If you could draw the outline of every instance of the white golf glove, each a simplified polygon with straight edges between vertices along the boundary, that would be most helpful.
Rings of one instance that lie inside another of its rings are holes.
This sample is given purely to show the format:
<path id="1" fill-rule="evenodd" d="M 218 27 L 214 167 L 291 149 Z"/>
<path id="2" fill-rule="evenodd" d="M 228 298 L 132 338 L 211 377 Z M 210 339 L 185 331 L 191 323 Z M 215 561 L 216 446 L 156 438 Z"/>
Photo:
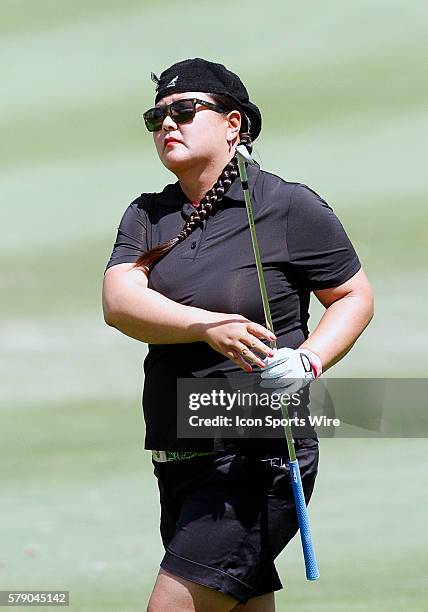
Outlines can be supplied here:
<path id="1" fill-rule="evenodd" d="M 310 350 L 306 349 L 293 349 L 285 347 L 276 350 L 273 357 L 266 357 L 264 361 L 266 365 L 261 374 L 261 387 L 274 389 L 278 392 L 290 393 L 295 393 L 320 376 L 322 372 L 322 366 L 320 358 Z"/>

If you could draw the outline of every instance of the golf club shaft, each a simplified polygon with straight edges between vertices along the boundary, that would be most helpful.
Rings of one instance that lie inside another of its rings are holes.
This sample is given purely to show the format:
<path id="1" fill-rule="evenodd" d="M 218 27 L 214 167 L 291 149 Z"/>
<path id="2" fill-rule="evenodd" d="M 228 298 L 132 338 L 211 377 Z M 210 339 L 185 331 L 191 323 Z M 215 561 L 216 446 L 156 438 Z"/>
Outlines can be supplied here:
<path id="1" fill-rule="evenodd" d="M 319 572 L 312 540 L 308 511 L 306 504 L 299 466 L 296 456 L 292 432 L 289 422 L 288 408 L 285 403 L 281 401 L 283 413 L 286 419 L 285 433 L 289 455 L 289 466 L 299 528 L 305 563 L 307 580 L 315 580 L 319 578 Z M 250 156 L 244 156 L 237 151 L 239 173 L 244 193 L 245 200 L 251 236 L 263 306 L 267 329 L 274 333 L 273 325 L 262 265 L 256 232 L 250 195 L 248 188 L 248 178 L 244 160 Z M 270 346 L 276 349 L 276 342 L 272 341 Z"/>
<path id="2" fill-rule="evenodd" d="M 245 162 L 244 158 L 238 153 L 238 160 L 239 172 L 243 189 L 249 223 L 250 230 L 258 277 L 264 311 L 266 326 L 273 334 L 274 332 L 273 325 L 262 265 L 256 232 L 252 207 L 251 200 L 248 188 L 248 179 Z M 295 451 L 291 429 L 289 422 L 288 410 L 286 404 L 282 402 L 282 410 L 287 422 L 285 429 L 290 461 L 296 461 Z M 272 349 L 277 348 L 275 340 L 269 343 Z"/>
<path id="3" fill-rule="evenodd" d="M 251 201 L 248 189 L 248 180 L 245 163 L 242 157 L 238 154 L 239 171 L 243 188 L 247 211 L 252 242 L 256 263 L 258 277 L 262 299 L 265 318 L 267 328 L 273 333 L 274 333 L 268 298 L 263 271 L 258 244 L 254 221 Z M 271 348 L 276 348 L 276 341 L 270 341 Z"/>

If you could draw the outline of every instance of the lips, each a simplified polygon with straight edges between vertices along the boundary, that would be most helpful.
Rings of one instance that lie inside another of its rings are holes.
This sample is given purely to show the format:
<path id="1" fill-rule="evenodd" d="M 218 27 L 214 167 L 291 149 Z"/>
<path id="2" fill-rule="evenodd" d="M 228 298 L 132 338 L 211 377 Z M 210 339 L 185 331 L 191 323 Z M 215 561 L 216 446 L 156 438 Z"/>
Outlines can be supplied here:
<path id="1" fill-rule="evenodd" d="M 172 137 L 167 137 L 164 142 L 164 146 L 165 148 L 169 145 L 177 143 L 180 144 L 182 143 L 178 140 Z"/>

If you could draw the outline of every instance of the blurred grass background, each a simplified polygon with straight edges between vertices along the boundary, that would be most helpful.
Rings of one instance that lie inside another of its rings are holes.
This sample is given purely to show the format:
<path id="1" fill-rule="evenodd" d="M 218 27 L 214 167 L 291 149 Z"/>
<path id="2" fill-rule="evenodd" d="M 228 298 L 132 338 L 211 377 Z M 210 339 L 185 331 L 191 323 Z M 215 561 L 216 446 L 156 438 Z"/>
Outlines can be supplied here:
<path id="1" fill-rule="evenodd" d="M 72 610 L 122 612 L 143 611 L 162 553 L 159 535 L 157 493 L 148 454 L 142 451 L 144 432 L 140 406 L 144 345 L 121 335 L 103 324 L 100 298 L 102 275 L 123 210 L 141 191 L 156 191 L 173 179 L 160 165 L 139 115 L 153 102 L 152 70 L 158 74 L 176 60 L 198 56 L 222 62 L 240 75 L 264 114 L 264 128 L 254 153 L 265 169 L 312 186 L 333 206 L 357 248 L 377 295 L 377 315 L 366 334 L 334 371 L 339 376 L 384 377 L 426 377 L 428 350 L 426 319 L 428 222 L 426 195 L 427 81 L 423 77 L 428 47 L 425 28 L 428 10 L 423 1 L 298 2 L 184 2 L 103 1 L 0 0 L 0 55 L 2 62 L 0 133 L 1 310 L 1 465 L 0 589 L 70 589 Z M 426 491 L 427 445 L 425 440 L 326 440 L 322 441 L 321 469 L 310 511 L 323 578 L 314 585 L 305 582 L 299 543 L 295 540 L 278 561 L 287 588 L 278 596 L 278 610 L 315 611 L 426 610 Z M 322 310 L 313 303 L 313 325 Z"/>

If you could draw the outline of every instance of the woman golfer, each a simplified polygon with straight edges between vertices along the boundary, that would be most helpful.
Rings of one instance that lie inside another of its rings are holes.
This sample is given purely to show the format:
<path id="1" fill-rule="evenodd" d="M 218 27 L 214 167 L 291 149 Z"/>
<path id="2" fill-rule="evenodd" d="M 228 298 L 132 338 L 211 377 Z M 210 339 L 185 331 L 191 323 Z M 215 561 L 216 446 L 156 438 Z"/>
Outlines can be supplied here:
<path id="1" fill-rule="evenodd" d="M 214 437 L 194 439 L 177 436 L 177 379 L 226 378 L 232 373 L 253 372 L 258 378 L 267 371 L 292 378 L 317 377 L 347 353 L 372 317 L 372 292 L 353 247 L 333 211 L 320 196 L 303 184 L 286 181 L 255 166 L 248 166 L 248 180 L 278 350 L 268 347 L 274 336 L 264 325 L 264 315 L 242 187 L 238 176 L 236 146 L 243 143 L 249 148 L 261 131 L 261 115 L 238 76 L 219 64 L 197 58 L 178 62 L 153 79 L 156 83 L 155 106 L 144 114 L 146 128 L 152 133 L 159 160 L 179 179 L 159 193 L 143 193 L 125 210 L 105 276 L 103 302 L 106 322 L 128 336 L 150 344 L 146 359 L 143 403 L 146 426 L 145 448 L 152 450 L 154 469 L 160 490 L 161 532 L 165 552 L 148 606 L 149 612 L 224 612 L 232 610 L 267 612 L 275 610 L 274 591 L 283 588 L 273 562 L 297 531 L 297 520 L 287 464 L 287 448 L 284 439 L 245 440 Z M 295 441 L 306 500 L 310 499 L 317 471 L 318 442 L 315 434 Z M 309 299 L 312 291 L 327 310 L 310 336 L 307 329 Z"/>

